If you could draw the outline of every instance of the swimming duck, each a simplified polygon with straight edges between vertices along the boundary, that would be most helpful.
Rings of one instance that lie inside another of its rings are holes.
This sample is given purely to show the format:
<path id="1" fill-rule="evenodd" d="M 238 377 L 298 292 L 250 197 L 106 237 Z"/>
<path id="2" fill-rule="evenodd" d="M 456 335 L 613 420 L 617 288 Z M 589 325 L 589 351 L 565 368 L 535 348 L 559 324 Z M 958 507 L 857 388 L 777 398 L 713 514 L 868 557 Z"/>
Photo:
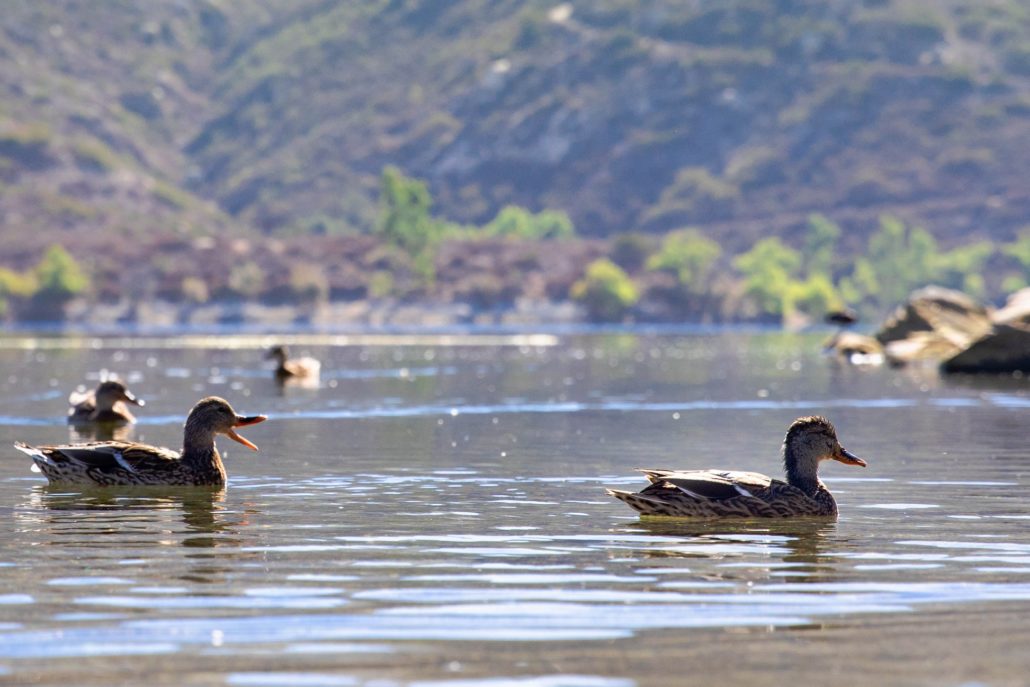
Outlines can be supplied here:
<path id="1" fill-rule="evenodd" d="M 838 359 L 859 366 L 873 366 L 882 365 L 885 361 L 884 349 L 878 340 L 873 337 L 848 331 L 841 330 L 824 344 L 824 353 L 834 356 Z"/>
<path id="2" fill-rule="evenodd" d="M 33 447 L 18 441 L 14 446 L 31 457 L 40 471 L 53 483 L 99 486 L 121 485 L 220 486 L 226 482 L 226 473 L 215 443 L 216 434 L 223 434 L 255 451 L 258 447 L 235 432 L 235 428 L 259 423 L 266 419 L 264 415 L 239 416 L 227 401 L 217 396 L 201 399 L 191 410 L 184 426 L 183 448 L 180 452 L 138 443 L 115 441 Z"/>
<path id="3" fill-rule="evenodd" d="M 100 424 L 113 424 L 118 425 L 134 423 L 136 419 L 125 403 L 130 403 L 141 407 L 145 405 L 144 401 L 132 394 L 122 382 L 115 380 L 108 380 L 100 383 L 95 390 L 73 392 L 69 397 L 69 402 L 72 406 L 68 413 L 68 423 L 75 425 Z"/>
<path id="4" fill-rule="evenodd" d="M 317 377 L 320 373 L 321 364 L 318 360 L 311 357 L 303 357 L 290 360 L 286 346 L 278 345 L 271 348 L 267 354 L 265 359 L 274 359 L 278 362 L 275 372 L 276 378 L 282 381 L 289 378 L 308 378 Z"/>
<path id="5" fill-rule="evenodd" d="M 607 489 L 607 493 L 625 502 L 643 515 L 708 518 L 740 517 L 745 518 L 774 518 L 798 516 L 817 516 L 836 517 L 838 512 L 836 502 L 817 474 L 820 461 L 831 459 L 850 465 L 866 466 L 866 462 L 843 448 L 838 440 L 834 426 L 826 418 L 814 416 L 798 418 L 788 428 L 782 450 L 786 481 L 775 479 L 759 473 L 713 470 L 679 471 L 659 469 L 641 469 L 651 484 L 638 493 Z"/>

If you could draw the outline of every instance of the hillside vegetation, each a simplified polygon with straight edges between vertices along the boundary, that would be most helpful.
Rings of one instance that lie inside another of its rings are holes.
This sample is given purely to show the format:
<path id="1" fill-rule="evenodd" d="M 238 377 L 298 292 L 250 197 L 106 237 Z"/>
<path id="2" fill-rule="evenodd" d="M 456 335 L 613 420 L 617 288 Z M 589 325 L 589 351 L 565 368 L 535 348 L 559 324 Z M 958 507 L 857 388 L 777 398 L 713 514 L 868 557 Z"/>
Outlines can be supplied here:
<path id="1" fill-rule="evenodd" d="M 434 217 L 451 226 L 403 258 L 415 288 L 443 299 L 454 242 L 473 239 L 501 244 L 483 227 L 504 225 L 518 208 L 532 218 L 551 211 L 567 215 L 581 240 L 565 244 L 559 281 L 532 288 L 563 297 L 587 271 L 585 263 L 617 249 L 632 252 L 630 233 L 654 244 L 711 241 L 717 249 L 711 279 L 733 270 L 749 294 L 763 277 L 747 277 L 787 250 L 805 252 L 814 214 L 839 227 L 834 264 L 821 269 L 839 296 L 868 301 L 869 270 L 848 257 L 869 254 L 886 223 L 925 227 L 941 254 L 991 239 L 996 249 L 965 268 L 994 264 L 1017 272 L 987 278 L 987 296 L 1025 276 L 1013 250 L 1030 213 L 1030 155 L 1030 8 L 1016 0 L 938 0 L 651 2 L 616 0 L 564 3 L 503 0 L 242 1 L 10 0 L 0 22 L 0 264 L 24 272 L 41 261 L 51 243 L 67 247 L 94 277 L 94 297 L 123 295 L 133 283 L 141 293 L 213 297 L 224 290 L 268 296 L 269 285 L 303 281 L 295 264 L 270 274 L 267 259 L 228 285 L 231 265 L 183 259 L 171 246 L 251 246 L 257 255 L 302 255 L 307 264 L 320 264 L 315 238 L 361 259 L 355 275 L 343 264 L 322 267 L 320 293 L 368 293 L 372 272 L 391 273 L 369 237 L 383 234 L 384 169 L 424 181 Z M 809 265 L 776 262 L 809 288 L 759 308 L 816 298 Z M 610 281 L 628 271 L 612 256 L 592 274 Z M 638 270 L 673 277 L 656 262 Z M 117 273 L 122 262 L 132 262 L 131 279 Z M 394 290 L 381 275 L 372 290 Z M 511 292 L 502 282 L 482 288 Z M 766 250 L 751 263 L 742 254 Z"/>

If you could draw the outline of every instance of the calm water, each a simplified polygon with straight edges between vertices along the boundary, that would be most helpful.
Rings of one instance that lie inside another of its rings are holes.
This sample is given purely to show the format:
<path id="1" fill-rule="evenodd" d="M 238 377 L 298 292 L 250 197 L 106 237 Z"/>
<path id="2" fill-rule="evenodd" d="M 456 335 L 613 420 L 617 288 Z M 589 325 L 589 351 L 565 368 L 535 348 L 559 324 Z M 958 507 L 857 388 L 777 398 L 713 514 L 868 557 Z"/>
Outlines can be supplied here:
<path id="1" fill-rule="evenodd" d="M 736 333 L 703 335 L 609 335 L 513 338 L 308 340 L 293 345 L 324 362 L 321 387 L 277 389 L 261 353 L 269 340 L 231 339 L 225 351 L 204 340 L 47 340 L 31 349 L 23 339 L 1 339 L 0 445 L 66 441 L 65 399 L 78 384 L 93 384 L 100 369 L 117 370 L 146 401 L 134 439 L 179 447 L 184 413 L 204 394 L 222 394 L 244 413 L 266 413 L 270 420 L 243 433 L 262 448 L 259 454 L 222 439 L 230 481 L 225 491 L 77 491 L 47 488 L 26 457 L 7 447 L 0 471 L 0 684 L 275 685 L 469 687 L 617 687 L 694 684 L 779 684 L 1024 685 L 1030 662 L 1030 467 L 1028 381 L 941 380 L 935 373 L 839 368 L 817 354 L 821 336 Z M 644 486 L 634 467 L 725 467 L 779 474 L 778 446 L 791 419 L 818 411 L 832 418 L 846 447 L 870 462 L 866 470 L 830 463 L 822 473 L 841 506 L 840 522 L 704 524 L 643 521 L 602 489 Z"/>

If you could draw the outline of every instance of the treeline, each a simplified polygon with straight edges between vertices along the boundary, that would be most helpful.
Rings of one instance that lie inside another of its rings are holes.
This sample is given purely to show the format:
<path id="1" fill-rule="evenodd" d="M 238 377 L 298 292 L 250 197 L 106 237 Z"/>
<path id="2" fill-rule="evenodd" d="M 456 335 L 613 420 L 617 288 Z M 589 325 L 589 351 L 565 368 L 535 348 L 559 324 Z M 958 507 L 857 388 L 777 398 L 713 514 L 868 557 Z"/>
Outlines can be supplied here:
<path id="1" fill-rule="evenodd" d="M 725 322 L 798 322 L 848 305 L 875 321 L 916 288 L 933 283 L 957 289 L 989 302 L 1030 283 L 1030 226 L 1013 242 L 976 241 L 944 250 L 928 230 L 885 215 L 862 245 L 828 217 L 814 213 L 790 243 L 775 235 L 760 240 L 743 253 L 731 253 L 700 228 L 683 228 L 660 235 L 636 232 L 605 240 L 578 237 L 570 219 L 563 212 L 507 206 L 485 225 L 458 224 L 433 216 L 433 200 L 426 184 L 390 166 L 382 172 L 378 218 L 370 234 L 265 239 L 218 236 L 188 239 L 155 237 L 151 243 L 123 242 L 93 249 L 77 246 L 89 269 L 77 262 L 65 248 L 51 245 L 36 265 L 26 270 L 0 269 L 0 317 L 62 320 L 66 304 L 75 297 L 104 304 L 167 301 L 189 307 L 211 302 L 250 301 L 310 308 L 324 302 L 388 298 L 409 303 L 470 303 L 476 311 L 503 311 L 523 302 L 574 300 L 583 305 L 590 321 Z"/>
<path id="2" fill-rule="evenodd" d="M 778 237 L 763 238 L 743 253 L 726 257 L 720 245 L 695 228 L 670 232 L 652 252 L 653 238 L 637 234 L 622 235 L 613 242 L 610 258 L 603 258 L 588 266 L 583 279 L 575 285 L 572 295 L 586 304 L 594 320 L 616 320 L 631 316 L 642 300 L 663 300 L 695 319 L 790 320 L 799 316 L 817 317 L 846 305 L 875 318 L 905 299 L 913 289 L 932 283 L 963 291 L 980 299 L 991 299 L 1026 286 L 1030 277 L 1030 228 L 1013 243 L 978 241 L 944 251 L 928 230 L 907 225 L 896 217 L 883 216 L 861 255 L 851 256 L 838 254 L 841 228 L 825 216 L 816 213 L 808 218 L 801 246 L 791 247 Z M 999 270 L 990 290 L 984 273 L 989 264 Z M 655 280 L 654 272 L 663 274 L 664 280 Z"/>
<path id="3" fill-rule="evenodd" d="M 913 289 L 932 283 L 956 289 L 985 300 L 1026 286 L 1030 280 L 1030 226 L 1014 243 L 974 242 L 944 251 L 928 229 L 907 225 L 896 217 L 883 215 L 861 254 L 852 256 L 839 253 L 842 228 L 821 213 L 809 216 L 800 245 L 792 247 L 778 237 L 763 238 L 742 254 L 726 255 L 719 243 L 696 228 L 677 229 L 661 237 L 640 233 L 621 234 L 607 244 L 607 254 L 586 265 L 581 278 L 573 283 L 567 296 L 582 303 L 593 321 L 608 322 L 630 319 L 684 319 L 694 321 L 760 320 L 790 320 L 802 315 L 815 318 L 846 305 L 875 318 L 905 299 Z M 504 236 L 519 240 L 557 240 L 573 238 L 575 229 L 564 214 L 547 211 L 535 214 L 510 206 L 484 227 L 458 226 L 430 217 L 431 199 L 425 185 L 389 167 L 383 174 L 379 234 L 390 244 L 409 254 L 427 280 L 432 279 L 435 251 L 443 240 L 474 240 L 489 236 Z M 994 280 L 994 293 L 990 293 L 983 273 L 989 263 L 1001 270 L 1001 277 Z"/>

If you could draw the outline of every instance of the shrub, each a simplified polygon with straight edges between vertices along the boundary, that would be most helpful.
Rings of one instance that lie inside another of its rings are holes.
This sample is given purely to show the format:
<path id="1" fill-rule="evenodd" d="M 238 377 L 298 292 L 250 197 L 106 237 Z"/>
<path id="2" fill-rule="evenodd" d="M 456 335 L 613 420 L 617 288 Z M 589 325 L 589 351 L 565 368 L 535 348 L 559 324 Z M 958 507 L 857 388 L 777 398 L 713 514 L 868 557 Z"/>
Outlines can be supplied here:
<path id="1" fill-rule="evenodd" d="M 210 296 L 207 284 L 202 278 L 194 276 L 187 276 L 182 279 L 180 290 L 183 297 L 186 301 L 196 304 L 202 304 L 207 302 Z"/>
<path id="2" fill-rule="evenodd" d="M 89 278 L 77 261 L 62 247 L 56 244 L 50 246 L 35 269 L 38 286 L 36 296 L 44 298 L 63 301 L 73 297 L 85 291 L 89 285 Z"/>
<path id="3" fill-rule="evenodd" d="M 570 297 L 586 306 L 591 321 L 604 322 L 612 322 L 621 321 L 639 298 L 639 292 L 635 284 L 622 269 L 607 259 L 598 259 L 588 265 L 583 278 L 573 284 L 570 291 Z"/>
<path id="4" fill-rule="evenodd" d="M 665 237 L 661 249 L 647 260 L 648 270 L 663 271 L 674 274 L 681 285 L 696 293 L 706 290 L 715 264 L 721 254 L 721 248 L 716 242 L 704 236 L 697 229 L 685 229 L 670 233 Z"/>
<path id="5" fill-rule="evenodd" d="M 546 239 L 569 238 L 575 234 L 572 222 L 564 212 L 545 210 L 535 214 L 519 206 L 509 205 L 500 210 L 493 220 L 482 228 L 482 234 L 489 236 L 508 236 L 534 240 Z"/>
<path id="6" fill-rule="evenodd" d="M 265 286 L 265 275 L 260 266 L 253 262 L 246 262 L 233 266 L 228 277 L 228 288 L 231 294 L 245 298 L 255 298 L 261 294 Z"/>
<path id="7" fill-rule="evenodd" d="M 391 273 L 385 270 L 377 270 L 372 273 L 368 280 L 367 291 L 369 297 L 376 298 L 383 298 L 391 295 L 394 290 L 394 279 Z"/>
<path id="8" fill-rule="evenodd" d="M 789 314 L 791 307 L 790 297 L 793 278 L 801 266 L 801 257 L 799 253 L 783 244 L 778 237 L 764 239 L 756 243 L 751 250 L 736 257 L 733 262 L 735 268 L 741 272 L 744 278 L 746 291 L 755 301 L 761 311 L 767 314 L 781 316 Z"/>
<path id="9" fill-rule="evenodd" d="M 289 290 L 296 301 L 309 303 L 327 301 L 329 293 L 329 280 L 322 266 L 315 264 L 302 263 L 291 265 L 289 271 Z"/>

